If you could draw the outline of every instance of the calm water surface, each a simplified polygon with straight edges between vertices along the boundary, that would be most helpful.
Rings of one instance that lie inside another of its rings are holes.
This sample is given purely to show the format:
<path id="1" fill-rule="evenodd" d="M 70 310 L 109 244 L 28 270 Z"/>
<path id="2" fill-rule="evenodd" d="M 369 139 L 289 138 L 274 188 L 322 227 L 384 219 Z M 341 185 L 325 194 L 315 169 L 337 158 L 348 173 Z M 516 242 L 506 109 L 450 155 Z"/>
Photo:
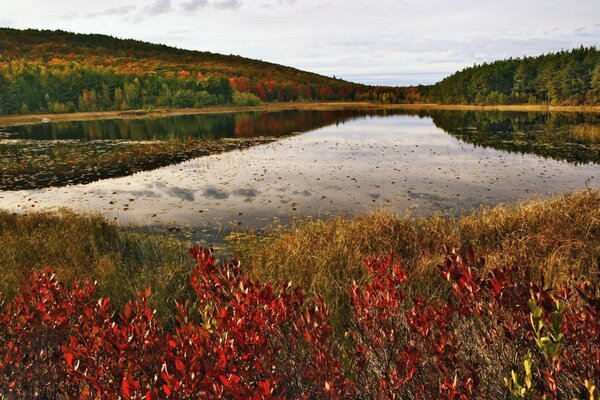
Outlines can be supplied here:
<path id="1" fill-rule="evenodd" d="M 420 113 L 339 111 L 333 112 L 296 111 L 280 113 L 232 114 L 216 116 L 177 117 L 151 120 L 105 121 L 6 128 L 0 139 L 0 148 L 26 165 L 27 152 L 38 157 L 40 144 L 59 155 L 60 145 L 82 145 L 84 162 L 86 145 L 109 146 L 124 142 L 131 146 L 149 141 L 200 140 L 275 135 L 278 140 L 248 148 L 196 158 L 166 166 L 148 164 L 148 171 L 113 178 L 102 174 L 110 165 L 94 164 L 93 182 L 70 185 L 58 180 L 38 189 L 0 191 L 0 207 L 16 212 L 61 207 L 98 212 L 122 224 L 146 226 L 210 242 L 218 242 L 232 231 L 259 229 L 294 218 L 351 215 L 381 208 L 420 215 L 436 212 L 459 214 L 480 206 L 515 202 L 519 200 L 600 186 L 600 122 L 595 115 L 433 111 Z M 3 173 L 4 189 L 10 189 L 11 175 Z M 50 166 L 58 161 L 49 157 Z"/>

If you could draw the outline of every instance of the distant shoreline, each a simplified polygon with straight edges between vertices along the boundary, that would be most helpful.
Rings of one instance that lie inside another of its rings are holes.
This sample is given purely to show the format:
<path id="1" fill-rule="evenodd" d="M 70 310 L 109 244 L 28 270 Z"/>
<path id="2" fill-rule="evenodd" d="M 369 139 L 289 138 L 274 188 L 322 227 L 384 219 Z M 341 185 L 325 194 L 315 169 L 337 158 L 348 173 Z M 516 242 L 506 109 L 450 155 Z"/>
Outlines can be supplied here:
<path id="1" fill-rule="evenodd" d="M 66 121 L 80 121 L 110 119 L 125 119 L 146 118 L 191 115 L 230 113 L 234 112 L 257 111 L 308 110 L 364 109 L 377 110 L 393 109 L 398 110 L 453 110 L 498 111 L 545 112 L 577 112 L 600 113 L 600 106 L 556 106 L 523 104 L 507 105 L 465 105 L 424 103 L 384 104 L 365 102 L 307 102 L 297 103 L 292 102 L 288 103 L 272 103 L 256 106 L 226 106 L 199 108 L 173 109 L 125 110 L 90 112 L 80 112 L 60 114 L 35 114 L 0 116 L 0 126 L 37 124 L 48 118 L 51 122 Z"/>

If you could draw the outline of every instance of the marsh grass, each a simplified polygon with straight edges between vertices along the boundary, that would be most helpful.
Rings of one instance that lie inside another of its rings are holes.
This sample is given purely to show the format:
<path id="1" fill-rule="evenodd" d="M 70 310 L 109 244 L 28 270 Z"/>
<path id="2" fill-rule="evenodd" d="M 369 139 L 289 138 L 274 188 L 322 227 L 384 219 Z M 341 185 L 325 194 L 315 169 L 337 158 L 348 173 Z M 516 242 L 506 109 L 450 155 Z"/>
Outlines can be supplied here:
<path id="1" fill-rule="evenodd" d="M 577 142 L 581 143 L 594 144 L 600 144 L 600 127 L 596 125 L 586 124 L 581 124 L 573 127 L 569 135 L 570 139 Z"/>
<path id="2" fill-rule="evenodd" d="M 363 258 L 391 254 L 401 261 L 409 273 L 408 292 L 413 295 L 420 294 L 431 297 L 446 297 L 449 289 L 437 267 L 443 260 L 442 244 L 464 250 L 468 245 L 487 260 L 486 267 L 500 266 L 517 263 L 531 269 L 534 277 L 542 278 L 548 286 L 584 277 L 597 282 L 600 277 L 600 194 L 596 192 L 582 192 L 552 199 L 523 202 L 515 206 L 499 206 L 484 209 L 461 218 L 448 218 L 440 216 L 416 218 L 379 212 L 353 218 L 338 217 L 327 221 L 304 222 L 287 229 L 277 229 L 264 236 L 247 235 L 238 240 L 237 247 L 248 272 L 256 277 L 267 280 L 291 280 L 294 284 L 303 286 L 308 292 L 321 294 L 334 311 L 333 322 L 339 327 L 347 317 L 350 309 L 347 295 L 352 281 L 365 282 L 367 276 L 363 263 Z"/>
<path id="3" fill-rule="evenodd" d="M 319 293 L 333 310 L 332 323 L 342 328 L 350 312 L 348 293 L 352 281 L 365 282 L 368 276 L 362 262 L 366 257 L 393 254 L 409 273 L 408 296 L 420 294 L 429 298 L 449 296 L 449 287 L 436 266 L 443 260 L 442 244 L 461 249 L 472 246 L 478 255 L 486 257 L 488 267 L 517 263 L 528 267 L 549 286 L 585 277 L 593 281 L 600 281 L 600 192 L 581 192 L 551 199 L 525 202 L 514 206 L 495 206 L 458 218 L 437 216 L 418 218 L 381 212 L 351 218 L 339 217 L 324 221 L 306 221 L 275 229 L 264 235 L 249 234 L 238 236 L 228 244 L 227 253 L 240 255 L 243 269 L 254 277 L 275 282 L 291 281 L 295 285 L 301 285 L 309 295 Z M 96 215 L 78 215 L 68 211 L 56 213 L 39 212 L 22 215 L 0 212 L 0 264 L 4 278 L 0 282 L 0 291 L 6 300 L 15 295 L 25 268 L 39 269 L 49 265 L 61 281 L 69 285 L 75 279 L 97 281 L 100 293 L 111 297 L 118 307 L 132 298 L 136 292 L 150 285 L 153 291 L 151 303 L 161 318 L 171 319 L 175 299 L 188 296 L 186 283 L 193 264 L 186 254 L 189 244 L 172 238 L 160 237 L 119 228 Z"/>
<path id="4" fill-rule="evenodd" d="M 187 280 L 192 264 L 187 255 L 187 245 L 177 240 L 122 230 L 97 215 L 80 215 L 62 209 L 58 213 L 38 212 L 21 215 L 0 211 L 0 262 L 3 278 L 0 282 L 0 292 L 4 299 L 11 299 L 16 293 L 26 271 L 50 267 L 60 281 L 68 285 L 75 280 L 96 281 L 101 295 L 111 297 L 111 301 L 118 307 L 130 299 L 147 286 L 151 286 L 153 293 L 151 302 L 161 317 L 169 318 L 174 308 L 174 300 L 187 290 Z"/>

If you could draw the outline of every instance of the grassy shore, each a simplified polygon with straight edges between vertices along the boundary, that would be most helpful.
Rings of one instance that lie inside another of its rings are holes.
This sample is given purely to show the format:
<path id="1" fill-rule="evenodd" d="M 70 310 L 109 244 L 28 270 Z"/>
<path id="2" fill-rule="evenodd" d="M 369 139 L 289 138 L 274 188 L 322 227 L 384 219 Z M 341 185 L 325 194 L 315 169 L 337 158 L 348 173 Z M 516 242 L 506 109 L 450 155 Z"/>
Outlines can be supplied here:
<path id="1" fill-rule="evenodd" d="M 96 281 L 101 294 L 110 296 L 117 307 L 134 297 L 137 292 L 150 285 L 153 291 L 152 303 L 161 317 L 169 318 L 173 307 L 173 300 L 182 293 L 192 264 L 187 255 L 187 244 L 171 239 L 129 232 L 107 222 L 99 215 L 78 215 L 66 210 L 57 213 L 36 212 L 25 215 L 16 215 L 0 210 L 0 263 L 3 275 L 0 286 L 3 299 L 11 299 L 17 292 L 19 283 L 28 270 L 50 267 L 60 281 L 69 284 L 76 280 Z"/>
<path id="2" fill-rule="evenodd" d="M 246 270 L 256 277 L 269 280 L 290 280 L 315 293 L 320 293 L 335 311 L 334 320 L 343 321 L 349 309 L 347 294 L 352 281 L 363 282 L 368 277 L 361 261 L 366 257 L 391 254 L 401 261 L 409 273 L 409 290 L 433 297 L 446 296 L 448 288 L 437 267 L 443 259 L 442 244 L 463 249 L 471 245 L 477 254 L 484 257 L 490 267 L 519 263 L 529 268 L 551 285 L 585 277 L 598 282 L 600 278 L 600 192 L 584 192 L 551 199 L 525 202 L 514 206 L 499 206 L 484 209 L 461 218 L 448 218 L 437 216 L 425 218 L 415 218 L 379 212 L 350 219 L 341 217 L 324 222 L 309 222 L 281 230 L 261 238 L 254 236 L 247 237 L 238 243 L 238 252 L 243 255 Z"/>
<path id="3" fill-rule="evenodd" d="M 24 125 L 40 123 L 45 118 L 53 122 L 64 121 L 79 121 L 109 119 L 121 119 L 150 118 L 187 115 L 216 114 L 240 112 L 250 112 L 296 110 L 325 110 L 348 109 L 381 109 L 382 105 L 364 102 L 313 102 L 297 103 L 291 102 L 289 103 L 271 103 L 255 106 L 222 106 L 199 108 L 171 109 L 134 110 L 118 111 L 84 112 L 57 114 L 41 114 L 0 116 L 0 126 L 13 125 Z"/>
<path id="4" fill-rule="evenodd" d="M 582 192 L 552 199 L 532 201 L 513 206 L 498 206 L 459 218 L 434 217 L 416 218 L 379 212 L 350 219 L 341 217 L 325 221 L 313 221 L 275 230 L 266 236 L 246 235 L 232 244 L 232 252 L 240 255 L 243 268 L 255 277 L 277 281 L 290 280 L 296 285 L 302 285 L 310 293 L 321 293 L 334 310 L 334 324 L 342 322 L 349 309 L 347 294 L 352 281 L 364 281 L 367 275 L 362 263 L 365 257 L 393 254 L 402 261 L 410 276 L 409 288 L 432 297 L 446 296 L 447 285 L 443 284 L 437 266 L 443 259 L 441 248 L 443 244 L 460 248 L 472 245 L 477 254 L 486 257 L 488 267 L 520 262 L 551 284 L 584 278 L 600 281 L 600 192 Z M 187 256 L 188 243 L 123 230 L 95 215 L 77 215 L 67 210 L 57 213 L 32 213 L 22 216 L 0 211 L 0 263 L 4 277 L 0 283 L 0 291 L 5 299 L 14 296 L 25 267 L 36 269 L 51 266 L 61 281 L 69 283 L 76 279 L 97 280 L 100 293 L 111 296 L 118 306 L 149 284 L 153 289 L 152 303 L 161 317 L 168 318 L 173 308 L 173 300 L 185 294 L 191 263 Z"/>
<path id="5" fill-rule="evenodd" d="M 362 109 L 367 110 L 383 109 L 398 110 L 463 110 L 486 111 L 545 112 L 551 111 L 558 112 L 577 112 L 600 113 L 600 106 L 557 106 L 524 104 L 506 105 L 459 105 L 422 103 L 408 104 L 384 104 L 353 101 L 351 102 L 307 102 L 269 103 L 257 106 L 226 106 L 199 108 L 173 109 L 132 110 L 120 111 L 84 112 L 58 114 L 37 114 L 0 116 L 0 126 L 38 124 L 44 119 L 48 119 L 53 122 L 64 121 L 75 121 L 113 119 L 151 118 L 184 115 L 211 114 L 256 111 L 308 110 Z"/>

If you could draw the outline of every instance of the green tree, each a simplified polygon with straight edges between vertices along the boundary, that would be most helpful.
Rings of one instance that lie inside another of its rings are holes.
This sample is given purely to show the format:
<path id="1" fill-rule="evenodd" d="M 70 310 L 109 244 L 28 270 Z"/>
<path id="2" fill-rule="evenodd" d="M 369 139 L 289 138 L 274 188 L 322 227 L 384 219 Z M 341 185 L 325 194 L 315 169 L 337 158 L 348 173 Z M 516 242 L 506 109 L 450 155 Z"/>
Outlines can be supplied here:
<path id="1" fill-rule="evenodd" d="M 595 67 L 591 75 L 591 81 L 589 93 L 590 93 L 589 97 L 591 102 L 596 103 L 596 104 L 600 103 L 600 62 L 598 62 Z"/>

